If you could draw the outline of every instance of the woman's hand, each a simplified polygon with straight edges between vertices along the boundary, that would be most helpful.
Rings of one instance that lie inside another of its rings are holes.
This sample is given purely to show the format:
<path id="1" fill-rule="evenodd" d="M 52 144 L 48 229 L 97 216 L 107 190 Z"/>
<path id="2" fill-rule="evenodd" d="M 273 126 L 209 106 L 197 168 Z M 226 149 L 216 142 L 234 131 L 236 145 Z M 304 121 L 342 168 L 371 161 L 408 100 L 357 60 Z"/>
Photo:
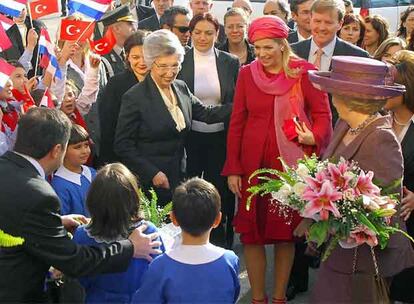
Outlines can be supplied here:
<path id="1" fill-rule="evenodd" d="M 403 221 L 407 221 L 410 216 L 411 213 L 414 208 L 414 194 L 413 192 L 409 190 L 404 186 L 403 189 L 403 198 L 401 202 L 402 205 L 401 210 L 400 216 L 405 220 Z"/>
<path id="2" fill-rule="evenodd" d="M 305 236 L 308 231 L 309 228 L 313 221 L 312 219 L 304 218 L 302 220 L 296 228 L 293 233 L 293 235 L 297 237 L 301 237 Z"/>
<path id="3" fill-rule="evenodd" d="M 316 143 L 314 136 L 311 130 L 310 131 L 304 122 L 301 123 L 294 120 L 296 127 L 295 129 L 298 135 L 298 141 L 300 144 L 309 145 L 315 145 Z"/>
<path id="4" fill-rule="evenodd" d="M 169 182 L 167 176 L 162 172 L 160 171 L 153 177 L 152 182 L 155 187 L 161 188 L 170 189 L 170 187 Z"/>
<path id="5" fill-rule="evenodd" d="M 242 182 L 241 176 L 237 175 L 230 175 L 227 180 L 228 184 L 228 186 L 231 192 L 241 198 L 241 194 Z"/>

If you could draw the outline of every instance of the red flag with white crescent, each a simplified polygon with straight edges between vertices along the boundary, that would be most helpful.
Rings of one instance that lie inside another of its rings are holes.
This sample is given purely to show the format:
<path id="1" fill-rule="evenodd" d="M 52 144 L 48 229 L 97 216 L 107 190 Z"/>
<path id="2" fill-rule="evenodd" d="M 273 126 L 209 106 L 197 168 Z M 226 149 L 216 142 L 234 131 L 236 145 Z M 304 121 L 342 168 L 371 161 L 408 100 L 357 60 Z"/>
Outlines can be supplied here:
<path id="1" fill-rule="evenodd" d="M 3 27 L 2 23 L 0 23 L 0 52 L 2 52 L 12 47 L 12 45 L 11 41 L 8 36 L 5 29 Z"/>
<path id="2" fill-rule="evenodd" d="M 63 40 L 75 41 L 77 40 L 81 42 L 85 41 L 90 38 L 93 33 L 94 29 L 94 25 L 90 22 L 78 20 L 73 20 L 61 19 L 60 39 Z"/>
<path id="3" fill-rule="evenodd" d="M 105 34 L 102 38 L 94 41 L 89 41 L 91 49 L 97 54 L 101 55 L 102 56 L 107 54 L 111 52 L 116 43 L 116 39 L 110 27 L 108 29 Z"/>
<path id="4" fill-rule="evenodd" d="M 30 11 L 32 19 L 36 19 L 59 12 L 59 5 L 58 0 L 36 0 L 29 3 L 30 7 Z"/>

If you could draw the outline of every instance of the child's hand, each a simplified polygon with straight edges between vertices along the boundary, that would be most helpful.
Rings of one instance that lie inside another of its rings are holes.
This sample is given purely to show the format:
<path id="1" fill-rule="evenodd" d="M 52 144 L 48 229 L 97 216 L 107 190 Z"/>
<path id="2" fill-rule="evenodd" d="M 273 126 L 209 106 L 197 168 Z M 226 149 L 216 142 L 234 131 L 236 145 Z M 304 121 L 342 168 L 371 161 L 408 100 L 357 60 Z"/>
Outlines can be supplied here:
<path id="1" fill-rule="evenodd" d="M 93 53 L 90 53 L 89 58 L 90 66 L 95 69 L 99 67 L 101 61 L 101 57 L 97 54 Z"/>
<path id="2" fill-rule="evenodd" d="M 77 214 L 71 214 L 69 215 L 65 215 L 61 216 L 62 223 L 66 230 L 72 233 L 79 225 L 88 223 L 88 219 L 85 216 Z"/>

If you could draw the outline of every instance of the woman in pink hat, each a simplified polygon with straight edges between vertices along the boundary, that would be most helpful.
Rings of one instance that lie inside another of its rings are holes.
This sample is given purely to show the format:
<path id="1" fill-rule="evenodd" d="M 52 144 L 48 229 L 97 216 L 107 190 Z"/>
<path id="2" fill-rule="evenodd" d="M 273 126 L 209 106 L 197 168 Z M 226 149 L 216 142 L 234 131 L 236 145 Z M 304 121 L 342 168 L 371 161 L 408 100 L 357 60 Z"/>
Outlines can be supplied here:
<path id="1" fill-rule="evenodd" d="M 403 177 L 403 161 L 400 145 L 393 131 L 390 116 L 382 116 L 378 113 L 384 106 L 388 99 L 402 95 L 405 91 L 405 86 L 394 84 L 389 66 L 383 62 L 368 58 L 345 56 L 337 56 L 332 58 L 332 72 L 326 72 L 310 71 L 309 78 L 316 87 L 332 94 L 333 98 L 333 104 L 337 110 L 340 118 L 336 124 L 332 140 L 324 153 L 323 159 L 338 159 L 342 157 L 348 160 L 356 161 L 363 170 L 373 171 L 375 179 L 386 185 Z M 369 285 L 369 278 L 364 284 L 354 285 L 357 280 L 353 273 L 365 274 L 372 278 L 377 273 L 389 283 L 392 277 L 406 268 L 414 265 L 414 256 L 408 239 L 400 234 L 393 234 L 387 248 L 382 250 L 377 246 L 372 248 L 366 244 L 353 248 L 344 248 L 337 246 L 332 252 L 326 261 L 321 264 L 312 294 L 312 303 L 379 303 L 373 287 Z M 395 215 L 392 221 L 405 230 L 405 225 L 400 215 Z M 401 192 L 401 185 L 393 193 Z M 386 303 L 382 298 L 380 303 Z M 377 261 L 377 268 L 373 261 Z"/>
<path id="2" fill-rule="evenodd" d="M 295 164 L 297 159 L 314 152 L 319 154 L 325 150 L 331 136 L 331 115 L 327 95 L 312 86 L 308 78 L 307 71 L 316 68 L 293 54 L 286 39 L 289 29 L 279 17 L 267 16 L 253 20 L 248 32 L 248 39 L 254 44 L 257 60 L 241 68 L 237 82 L 227 144 L 227 157 L 222 174 L 228 177 L 228 185 L 231 191 L 238 196 L 239 203 L 238 210 L 234 220 L 235 230 L 240 233 L 252 292 L 252 303 L 267 303 L 265 288 L 266 256 L 264 244 L 273 244 L 275 265 L 273 298 L 272 303 L 285 303 L 286 288 L 294 257 L 294 232 L 301 220 L 298 214 L 280 209 L 272 202 L 270 197 L 253 197 L 250 209 L 245 208 L 248 195 L 247 188 L 258 182 L 256 178 L 249 185 L 248 178 L 256 169 L 265 167 L 283 170 L 278 157 L 282 157 L 289 165 Z"/>

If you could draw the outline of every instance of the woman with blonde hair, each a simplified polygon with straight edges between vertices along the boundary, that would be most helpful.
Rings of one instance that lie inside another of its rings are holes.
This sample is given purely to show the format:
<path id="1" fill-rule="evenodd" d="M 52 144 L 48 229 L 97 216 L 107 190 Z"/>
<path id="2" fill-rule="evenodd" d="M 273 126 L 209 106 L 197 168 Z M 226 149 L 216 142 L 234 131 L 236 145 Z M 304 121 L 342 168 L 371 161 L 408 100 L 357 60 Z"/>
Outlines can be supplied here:
<path id="1" fill-rule="evenodd" d="M 381 44 L 376 51 L 373 56 L 374 59 L 387 62 L 391 62 L 394 54 L 406 48 L 406 44 L 404 40 L 398 37 L 391 37 L 382 42 Z"/>
<path id="2" fill-rule="evenodd" d="M 227 177 L 230 190 L 239 198 L 239 206 L 234 222 L 236 232 L 241 234 L 240 239 L 244 246 L 244 254 L 252 292 L 252 303 L 267 303 L 265 291 L 266 258 L 265 245 L 274 244 L 274 259 L 275 263 L 273 296 L 272 303 L 286 303 L 286 289 L 295 253 L 294 232 L 301 219 L 297 213 L 289 212 L 284 217 L 277 205 L 271 203 L 270 197 L 254 197 L 247 211 L 248 187 L 257 183 L 257 179 L 252 180 L 252 185 L 248 181 L 250 175 L 257 169 L 265 167 L 283 170 L 279 157 L 283 158 L 287 164 L 292 165 L 306 154 L 316 153 L 320 154 L 328 144 L 331 134 L 331 115 L 327 95 L 312 86 L 307 75 L 308 70 L 316 69 L 313 65 L 297 57 L 292 52 L 287 41 L 289 29 L 281 18 L 274 16 L 265 16 L 253 21 L 248 32 L 249 41 L 254 44 L 257 59 L 250 64 L 241 68 L 236 86 L 233 109 L 228 133 L 226 162 L 222 174 Z"/>

